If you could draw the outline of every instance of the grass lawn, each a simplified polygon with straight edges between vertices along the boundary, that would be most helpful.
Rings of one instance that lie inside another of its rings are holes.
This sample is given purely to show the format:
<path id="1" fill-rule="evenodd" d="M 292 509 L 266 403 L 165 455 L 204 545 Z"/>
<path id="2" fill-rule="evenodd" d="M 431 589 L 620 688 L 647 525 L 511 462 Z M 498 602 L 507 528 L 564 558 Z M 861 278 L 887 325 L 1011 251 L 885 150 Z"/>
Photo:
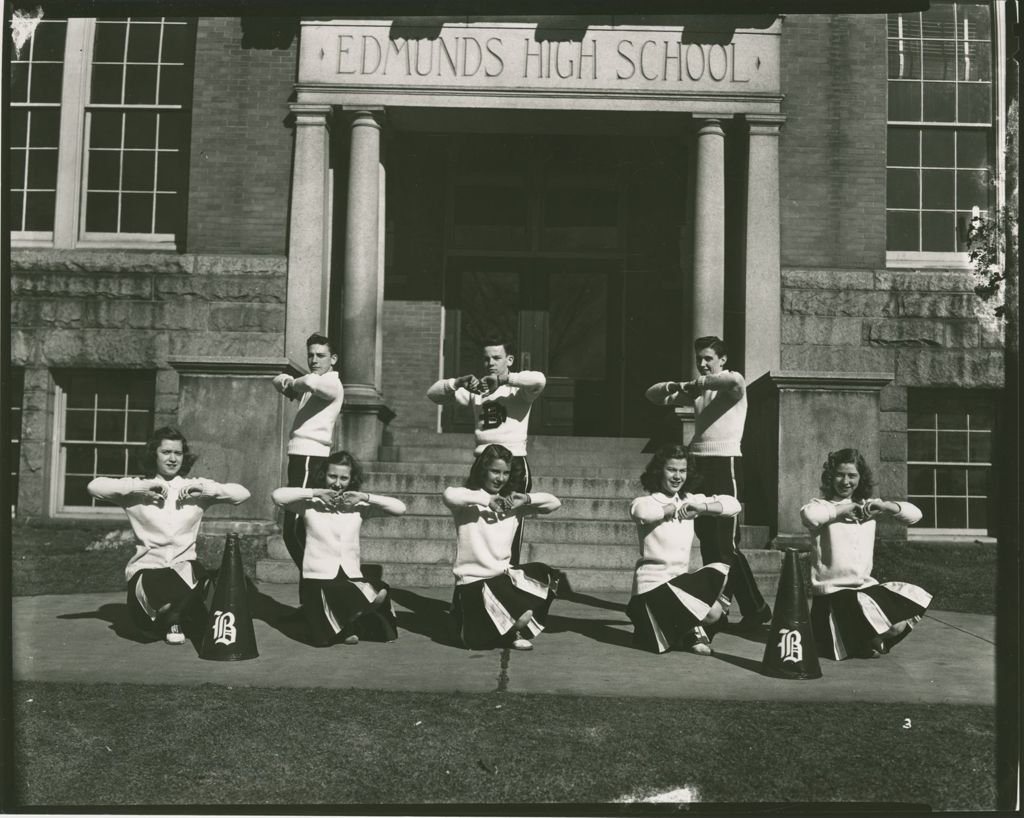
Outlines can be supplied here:
<path id="1" fill-rule="evenodd" d="M 85 551 L 87 546 L 111 530 L 129 530 L 126 518 L 99 523 L 92 521 L 60 524 L 15 522 L 12 528 L 12 593 L 17 596 L 123 591 L 125 587 L 124 568 L 134 551 L 134 545 L 126 545 L 95 551 Z M 219 568 L 224 536 L 205 536 L 201 534 L 197 550 L 201 561 L 210 569 Z M 254 576 L 257 556 L 251 545 L 243 537 L 242 546 L 243 564 L 247 573 Z"/>
<path id="2" fill-rule="evenodd" d="M 940 810 L 994 810 L 994 709 L 981 706 L 834 704 L 660 700 L 505 694 L 434 694 L 353 690 L 281 689 L 20 683 L 15 686 L 15 807 L 174 805 L 249 805 L 358 804 L 607 802 L 635 800 L 686 787 L 702 802 L 912 802 Z"/>
<path id="3" fill-rule="evenodd" d="M 996 615 L 997 547 L 993 544 L 955 544 L 906 541 L 898 544 L 880 543 L 875 548 L 873 576 L 880 581 L 906 581 L 918 585 L 933 594 L 932 609 Z"/>

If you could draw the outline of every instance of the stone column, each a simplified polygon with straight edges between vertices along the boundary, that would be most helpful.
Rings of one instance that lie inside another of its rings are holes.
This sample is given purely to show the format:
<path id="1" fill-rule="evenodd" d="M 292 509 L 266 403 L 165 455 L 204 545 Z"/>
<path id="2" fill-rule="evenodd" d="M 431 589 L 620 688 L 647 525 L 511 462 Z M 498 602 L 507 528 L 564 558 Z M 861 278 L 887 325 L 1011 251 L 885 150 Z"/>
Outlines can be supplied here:
<path id="1" fill-rule="evenodd" d="M 725 185 L 724 134 L 720 118 L 694 117 L 699 127 L 696 140 L 696 171 L 694 205 L 694 249 L 692 321 L 693 337 L 722 334 L 724 325 L 725 217 Z M 693 362 L 693 356 L 689 355 L 693 375 L 697 375 Z"/>
<path id="2" fill-rule="evenodd" d="M 784 117 L 765 115 L 746 115 L 749 131 L 748 176 L 746 212 L 746 243 L 744 323 L 745 330 L 744 375 L 749 383 L 766 372 L 779 370 L 781 357 L 781 294 L 778 136 Z"/>
<path id="3" fill-rule="evenodd" d="M 380 110 L 363 109 L 352 111 L 350 123 L 350 157 L 347 194 L 340 369 L 345 391 L 341 429 L 341 444 L 362 459 L 374 461 L 377 457 L 383 427 L 393 416 L 382 398 L 378 363 L 381 339 L 379 328 L 383 293 L 381 285 L 381 232 L 383 201 Z"/>
<path id="4" fill-rule="evenodd" d="M 328 228 L 331 222 L 330 203 L 329 132 L 332 106 L 295 103 L 290 106 L 295 119 L 295 140 L 289 238 L 285 343 L 284 356 L 305 363 L 305 339 L 314 331 L 326 332 L 329 297 L 330 261 Z"/>

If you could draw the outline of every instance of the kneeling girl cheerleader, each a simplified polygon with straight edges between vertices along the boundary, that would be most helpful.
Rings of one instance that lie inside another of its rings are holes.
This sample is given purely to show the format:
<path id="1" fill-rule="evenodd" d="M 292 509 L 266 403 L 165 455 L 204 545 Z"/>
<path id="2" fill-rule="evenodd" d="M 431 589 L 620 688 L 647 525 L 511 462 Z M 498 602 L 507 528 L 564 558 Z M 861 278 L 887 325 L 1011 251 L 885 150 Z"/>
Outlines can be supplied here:
<path id="1" fill-rule="evenodd" d="M 690 553 L 694 537 L 694 519 L 698 516 L 735 516 L 742 509 L 737 499 L 729 495 L 692 494 L 684 491 L 688 470 L 688 450 L 684 445 L 670 444 L 661 448 L 651 459 L 641 477 L 641 483 L 648 493 L 633 500 L 629 513 L 636 524 L 641 555 L 636 564 L 631 598 L 626 611 L 634 626 L 634 646 L 658 653 L 679 649 L 703 655 L 711 655 L 710 634 L 703 626 L 715 623 L 723 615 L 719 599 L 728 576 L 729 566 L 715 561 L 689 574 Z"/>
<path id="2" fill-rule="evenodd" d="M 385 583 L 362 577 L 360 550 L 360 532 L 363 521 L 371 517 L 403 515 L 406 505 L 396 498 L 372 494 L 362 490 L 363 470 L 356 458 L 346 451 L 337 451 L 329 456 L 318 488 L 282 487 L 272 491 L 273 502 L 289 511 L 303 516 L 306 534 L 300 589 L 300 603 L 314 646 L 325 647 L 336 643 L 357 644 L 360 637 L 376 641 L 391 641 L 397 638 L 397 623 Z"/>
<path id="3" fill-rule="evenodd" d="M 812 532 L 811 583 L 812 598 L 811 621 L 819 656 L 839 660 L 849 657 L 878 658 L 906 636 L 931 603 L 931 595 L 918 586 L 901 582 L 880 583 L 871 576 L 877 517 L 887 516 L 904 525 L 911 525 L 921 520 L 922 512 L 910 502 L 872 498 L 873 484 L 871 472 L 863 457 L 856 449 L 848 448 L 829 454 L 823 466 L 820 489 L 822 497 L 812 500 L 801 508 L 801 521 Z"/>
<path id="4" fill-rule="evenodd" d="M 469 649 L 485 649 L 501 643 L 519 650 L 530 650 L 533 646 L 530 639 L 539 635 L 558 584 L 558 572 L 541 563 L 526 563 L 513 568 L 510 563 L 512 544 L 522 516 L 551 513 L 562 505 L 555 496 L 542 492 L 520 493 L 511 491 L 509 482 L 512 454 L 506 447 L 494 444 L 486 447 L 475 460 L 465 487 L 446 487 L 441 498 L 451 512 L 457 529 L 457 552 L 453 571 L 456 581 L 453 603 L 453 612 L 461 641 Z"/>
<path id="5" fill-rule="evenodd" d="M 119 506 L 125 511 L 139 544 L 125 569 L 128 608 L 133 622 L 148 635 L 162 635 L 168 644 L 181 646 L 186 640 L 186 631 L 195 630 L 197 636 L 205 625 L 206 613 L 202 598 L 209 574 L 197 558 L 196 543 L 204 511 L 218 503 L 242 504 L 250 497 L 249 491 L 239 484 L 187 477 L 196 459 L 182 433 L 175 428 L 166 426 L 155 430 L 142 452 L 143 478 L 96 477 L 86 488 L 92 496 Z"/>

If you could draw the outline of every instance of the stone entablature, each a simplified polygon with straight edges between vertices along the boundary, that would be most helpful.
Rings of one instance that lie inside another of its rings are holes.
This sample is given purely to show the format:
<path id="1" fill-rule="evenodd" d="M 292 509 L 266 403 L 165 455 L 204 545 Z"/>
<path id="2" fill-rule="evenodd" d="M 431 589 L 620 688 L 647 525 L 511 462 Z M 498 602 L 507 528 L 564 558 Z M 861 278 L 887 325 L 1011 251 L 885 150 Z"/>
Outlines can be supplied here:
<path id="1" fill-rule="evenodd" d="M 781 100 L 779 60 L 781 21 L 767 14 L 763 28 L 729 29 L 699 25 L 691 18 L 646 18 L 643 26 L 631 19 L 539 18 L 532 22 L 452 21 L 430 25 L 384 19 L 304 21 L 301 30 L 298 87 L 301 101 L 356 105 L 371 98 L 375 104 L 456 107 L 492 106 L 555 109 L 564 107 L 601 109 L 692 110 L 707 113 L 776 113 Z"/>

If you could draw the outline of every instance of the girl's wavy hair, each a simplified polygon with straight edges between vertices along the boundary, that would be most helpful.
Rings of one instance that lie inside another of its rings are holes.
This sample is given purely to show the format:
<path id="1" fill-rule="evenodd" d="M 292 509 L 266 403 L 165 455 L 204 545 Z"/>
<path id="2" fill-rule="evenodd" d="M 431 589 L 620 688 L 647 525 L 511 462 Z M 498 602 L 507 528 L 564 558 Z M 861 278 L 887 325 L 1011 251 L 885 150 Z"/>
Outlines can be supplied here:
<path id="1" fill-rule="evenodd" d="M 640 481 L 644 489 L 650 493 L 659 492 L 662 488 L 662 479 L 664 466 L 669 459 L 686 459 L 688 464 L 688 475 L 683 489 L 688 490 L 691 483 L 690 465 L 692 461 L 688 447 L 681 444 L 666 444 L 658 449 L 646 466 L 640 477 Z"/>
<path id="2" fill-rule="evenodd" d="M 356 457 L 346 450 L 340 450 L 330 454 L 324 463 L 318 469 L 315 476 L 315 485 L 319 488 L 325 488 L 327 468 L 331 465 L 347 465 L 350 469 L 350 481 L 347 490 L 352 491 L 357 491 L 361 489 L 365 476 L 363 466 Z"/>
<path id="3" fill-rule="evenodd" d="M 862 454 L 855 448 L 845 448 L 829 453 L 822 467 L 820 489 L 822 498 L 827 499 L 833 495 L 833 481 L 837 474 L 840 464 L 853 463 L 860 475 L 860 481 L 852 496 L 853 500 L 862 501 L 868 499 L 874 491 L 874 478 L 871 470 Z"/>
<path id="4" fill-rule="evenodd" d="M 143 475 L 148 478 L 156 477 L 157 473 L 156 453 L 163 440 L 181 441 L 183 454 L 181 467 L 178 474 L 183 477 L 189 474 L 198 456 L 192 452 L 186 439 L 179 429 L 169 426 L 164 426 L 155 430 L 145 444 L 138 456 L 139 465 Z"/>
<path id="5" fill-rule="evenodd" d="M 502 460 L 511 468 L 513 454 L 509 449 L 498 444 L 490 444 L 475 459 L 464 487 L 477 491 L 483 487 L 484 472 L 491 463 L 496 460 Z M 506 481 L 505 485 L 499 490 L 499 495 L 506 496 L 512 492 L 510 481 Z"/>

